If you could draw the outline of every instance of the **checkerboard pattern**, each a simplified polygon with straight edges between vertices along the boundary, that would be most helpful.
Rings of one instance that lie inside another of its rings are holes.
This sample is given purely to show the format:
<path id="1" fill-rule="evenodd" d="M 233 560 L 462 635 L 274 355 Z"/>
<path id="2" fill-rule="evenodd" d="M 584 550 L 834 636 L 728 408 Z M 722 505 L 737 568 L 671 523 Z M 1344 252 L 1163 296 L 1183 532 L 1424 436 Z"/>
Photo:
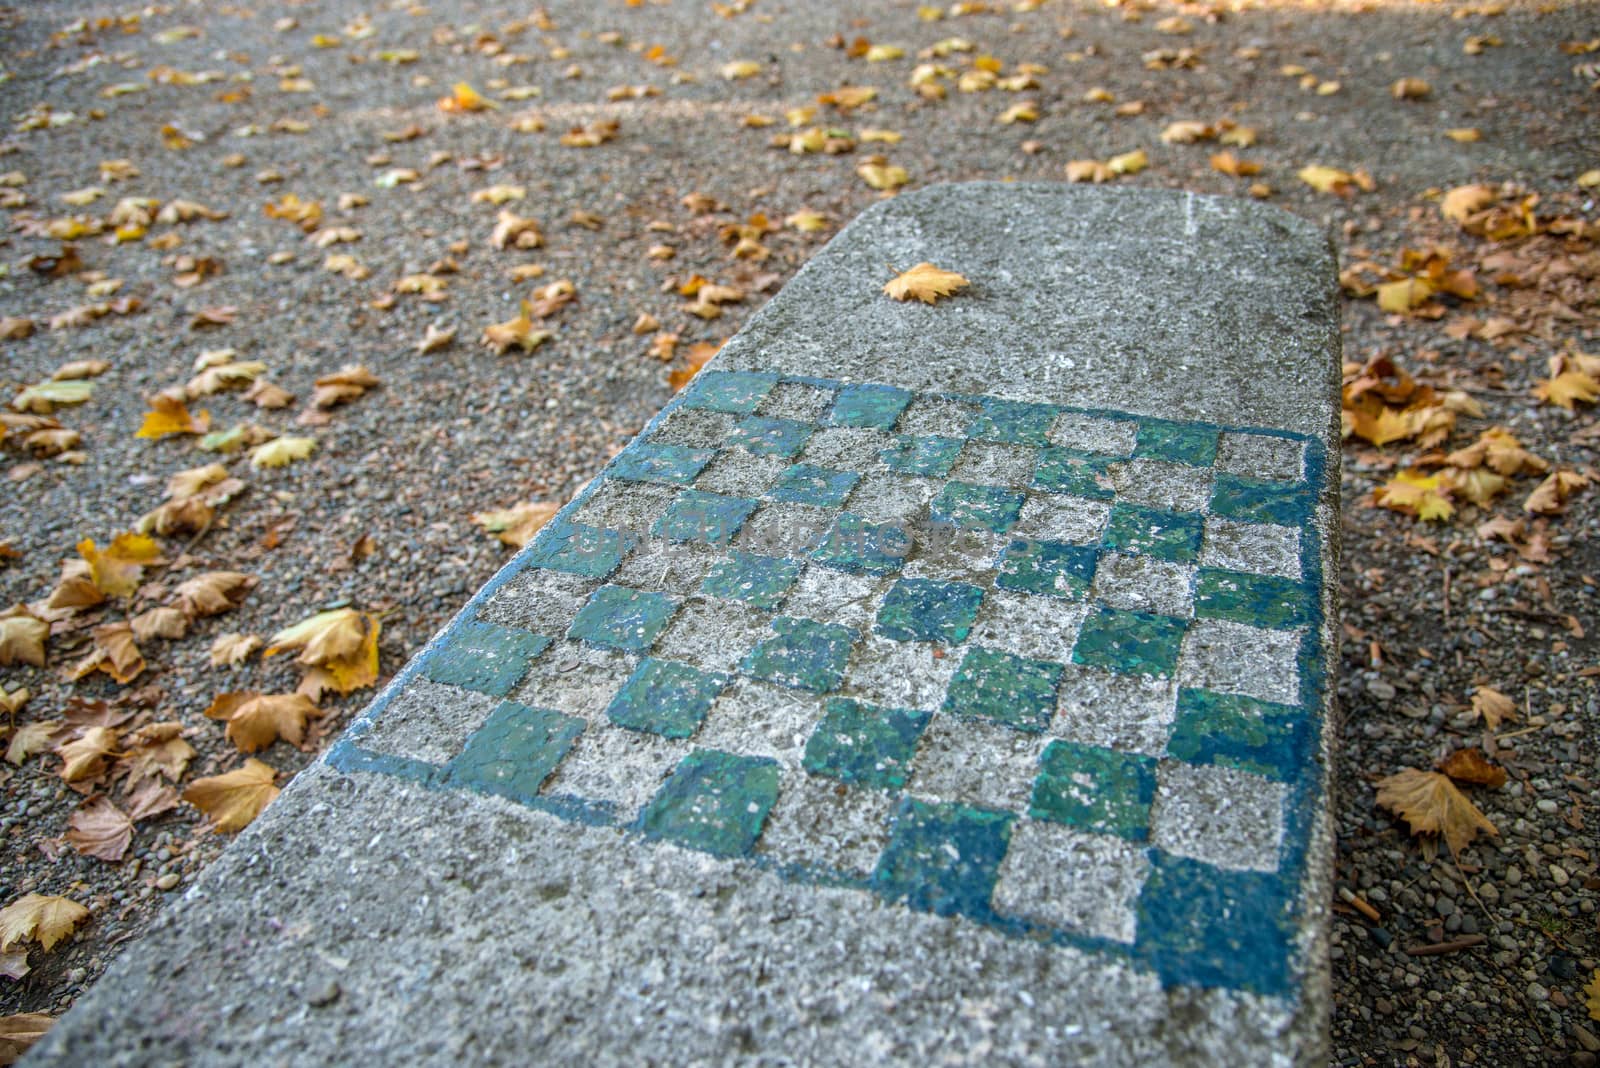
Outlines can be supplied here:
<path id="1" fill-rule="evenodd" d="M 1312 804 L 1322 685 L 1320 553 L 1311 519 L 1321 477 L 1322 445 L 1299 436 L 1004 400 L 743 372 L 704 372 L 473 603 L 467 614 L 390 688 L 407 699 L 478 710 L 445 761 L 377 711 L 333 755 L 336 763 L 484 793 L 723 857 L 744 858 L 788 878 L 854 886 L 907 906 L 1126 957 L 1158 971 L 1164 980 L 1281 994 L 1288 989 L 1297 892 Z"/>

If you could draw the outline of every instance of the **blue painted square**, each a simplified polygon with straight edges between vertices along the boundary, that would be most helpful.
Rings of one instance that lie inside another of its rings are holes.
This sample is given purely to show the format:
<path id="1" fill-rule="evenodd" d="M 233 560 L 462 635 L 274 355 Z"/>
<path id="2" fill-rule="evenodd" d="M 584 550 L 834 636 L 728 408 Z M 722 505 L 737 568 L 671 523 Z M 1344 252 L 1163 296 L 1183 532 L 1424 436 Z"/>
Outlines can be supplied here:
<path id="1" fill-rule="evenodd" d="M 1221 518 L 1302 528 L 1309 520 L 1314 500 L 1308 485 L 1292 485 L 1225 473 L 1217 473 L 1213 487 L 1210 513 Z"/>
<path id="2" fill-rule="evenodd" d="M 752 850 L 778 793 L 781 772 L 773 759 L 737 755 L 716 750 L 696 750 L 685 757 L 642 814 L 640 824 L 646 834 L 715 855 L 728 857 L 748 855 Z"/>
<path id="3" fill-rule="evenodd" d="M 912 546 L 912 535 L 906 528 L 894 523 L 875 523 L 849 513 L 840 515 L 812 555 L 818 563 L 834 570 L 879 575 L 893 574 L 903 566 Z"/>
<path id="4" fill-rule="evenodd" d="M 872 877 L 873 886 L 889 900 L 902 901 L 911 908 L 943 915 L 988 915 L 991 911 L 989 903 L 1008 845 L 1014 815 L 955 803 L 932 803 L 905 797 L 894 814 L 891 835 Z"/>
<path id="5" fill-rule="evenodd" d="M 849 385 L 840 390 L 826 421 L 830 425 L 835 426 L 890 430 L 912 398 L 910 391 L 892 387 L 876 385 Z"/>
<path id="6" fill-rule="evenodd" d="M 1117 458 L 1061 447 L 1041 448 L 1040 461 L 1035 473 L 1033 485 L 1040 490 L 1099 500 L 1112 500 L 1116 495 L 1110 475 L 1111 465 L 1120 462 Z"/>
<path id="7" fill-rule="evenodd" d="M 1295 957 L 1292 881 L 1276 873 L 1226 871 L 1195 860 L 1154 852 L 1152 869 L 1138 900 L 1136 957 L 1156 967 L 1165 986 L 1186 985 L 1248 990 L 1266 997 L 1291 995 L 1290 961 Z"/>
<path id="8" fill-rule="evenodd" d="M 1187 623 L 1184 619 L 1150 613 L 1102 607 L 1089 615 L 1082 625 L 1073 653 L 1073 662 L 1125 674 L 1138 674 L 1169 677 L 1175 669 Z"/>
<path id="9" fill-rule="evenodd" d="M 861 476 L 856 472 L 835 470 L 806 464 L 796 464 L 786 469 L 766 496 L 773 500 L 827 507 L 840 506 Z"/>
<path id="10" fill-rule="evenodd" d="M 701 591 L 711 596 L 741 600 L 760 608 L 769 609 L 776 608 L 795 581 L 803 565 L 797 561 L 740 552 L 734 552 L 713 565 L 702 584 Z"/>
<path id="11" fill-rule="evenodd" d="M 585 725 L 584 721 L 549 709 L 532 708 L 504 700 L 468 739 L 464 749 L 445 766 L 445 777 L 452 784 L 525 802 L 537 796 L 540 786 L 565 756 Z"/>
<path id="12" fill-rule="evenodd" d="M 1194 609 L 1196 617 L 1223 619 L 1265 628 L 1288 629 L 1308 624 L 1312 619 L 1318 592 L 1309 586 L 1285 577 L 1202 567 L 1196 574 Z"/>
<path id="13" fill-rule="evenodd" d="M 632 547 L 633 539 L 622 532 L 555 519 L 541 531 L 524 555 L 525 566 L 569 573 L 591 578 L 604 578 L 619 566 L 625 553 Z"/>
<path id="14" fill-rule="evenodd" d="M 678 662 L 646 658 L 623 685 L 606 710 L 609 720 L 621 727 L 653 733 L 670 738 L 688 738 L 694 733 L 727 682 L 727 677 L 721 673 L 702 671 L 692 666 Z"/>
<path id="15" fill-rule="evenodd" d="M 1011 541 L 1002 554 L 995 582 L 997 587 L 1008 590 L 1080 600 L 1086 596 L 1092 583 L 1097 563 L 1098 553 L 1094 548 L 1055 542 L 1018 539 Z"/>
<path id="16" fill-rule="evenodd" d="M 708 372 L 697 374 L 689 386 L 683 402 L 684 407 L 738 414 L 745 414 L 755 410 L 778 381 L 777 375 L 748 372 Z"/>
<path id="17" fill-rule="evenodd" d="M 1036 819 L 1060 823 L 1093 833 L 1115 835 L 1134 842 L 1148 841 L 1150 813 L 1156 790 L 1156 759 L 1147 756 L 1056 740 L 1049 743 L 1040 759 L 1040 770 L 1032 791 L 1030 814 Z"/>
<path id="18" fill-rule="evenodd" d="M 954 438 L 902 436 L 880 454 L 885 466 L 902 473 L 933 477 L 944 477 L 952 469 L 964 445 L 963 440 Z"/>
<path id="19" fill-rule="evenodd" d="M 812 424 L 786 419 L 752 416 L 741 421 L 729 435 L 726 444 L 732 447 L 741 447 L 752 453 L 790 458 L 799 453 L 815 429 Z"/>
<path id="20" fill-rule="evenodd" d="M 976 618 L 983 596 L 982 588 L 964 583 L 921 579 L 899 579 L 884 597 L 877 618 L 876 631 L 882 636 L 901 641 L 930 641 L 957 644 L 965 640 Z"/>
<path id="21" fill-rule="evenodd" d="M 932 714 L 922 711 L 880 707 L 850 699 L 833 698 L 828 700 L 824 716 L 808 740 L 804 754 L 804 766 L 807 771 L 839 780 L 847 784 L 892 789 L 902 788 L 909 777 L 917 743 Z"/>
<path id="22" fill-rule="evenodd" d="M 444 645 L 427 654 L 421 665 L 423 675 L 432 681 L 452 685 L 502 698 L 513 689 L 526 673 L 532 660 L 552 642 L 551 638 L 525 630 L 469 620 L 458 625 Z"/>
<path id="23" fill-rule="evenodd" d="M 1310 719 L 1298 708 L 1239 695 L 1186 688 L 1179 690 L 1176 714 L 1167 745 L 1167 756 L 1193 764 L 1215 764 L 1237 768 L 1277 781 L 1292 781 L 1313 758 L 1308 748 L 1312 745 Z"/>
<path id="24" fill-rule="evenodd" d="M 994 533 L 1004 533 L 1018 521 L 1025 498 L 1023 494 L 995 487 L 981 486 L 951 481 L 930 504 L 930 520 L 936 523 L 949 523 L 959 527 L 985 530 Z"/>
<path id="25" fill-rule="evenodd" d="M 678 494 L 666 511 L 652 527 L 652 533 L 657 537 L 676 542 L 698 541 L 713 545 L 727 545 L 759 502 L 748 499 L 690 489 Z"/>
<path id="26" fill-rule="evenodd" d="M 1054 406 L 994 399 L 984 401 L 979 415 L 969 430 L 969 436 L 974 439 L 1014 444 L 1042 446 L 1048 444 L 1047 434 L 1059 411 Z"/>
<path id="27" fill-rule="evenodd" d="M 1218 430 L 1192 424 L 1149 421 L 1140 424 L 1134 453 L 1135 457 L 1156 459 L 1200 467 L 1211 467 L 1216 460 L 1219 436 Z"/>
<path id="28" fill-rule="evenodd" d="M 683 485 L 692 482 L 716 454 L 714 449 L 657 444 L 648 442 L 635 442 L 614 460 L 610 473 L 612 477 L 636 481 Z"/>
<path id="29" fill-rule="evenodd" d="M 1039 733 L 1047 728 L 1055 711 L 1057 686 L 1063 669 L 1062 664 L 1029 658 L 973 646 L 968 651 L 947 690 L 943 709 L 954 716 L 981 719 L 1031 733 Z"/>
<path id="30" fill-rule="evenodd" d="M 763 641 L 748 655 L 743 665 L 744 672 L 753 677 L 793 688 L 822 693 L 833 689 L 839 684 L 857 632 L 841 625 L 816 622 L 808 619 L 780 616 L 770 621 L 774 636 Z"/>
<path id="31" fill-rule="evenodd" d="M 613 585 L 598 588 L 577 615 L 568 631 L 568 637 L 607 647 L 642 653 L 652 645 L 677 607 L 672 599 L 661 593 L 644 591 Z"/>
<path id="32" fill-rule="evenodd" d="M 1105 548 L 1126 554 L 1147 555 L 1158 559 L 1180 563 L 1191 563 L 1198 557 L 1203 533 L 1203 517 L 1197 513 L 1177 512 L 1119 503 L 1113 506 L 1103 541 Z"/>

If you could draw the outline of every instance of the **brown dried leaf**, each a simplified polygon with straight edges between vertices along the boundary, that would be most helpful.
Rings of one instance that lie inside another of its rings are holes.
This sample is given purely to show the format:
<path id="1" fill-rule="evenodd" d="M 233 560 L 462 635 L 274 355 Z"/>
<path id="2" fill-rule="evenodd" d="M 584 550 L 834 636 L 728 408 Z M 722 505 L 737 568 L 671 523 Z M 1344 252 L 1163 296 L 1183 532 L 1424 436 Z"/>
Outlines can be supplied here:
<path id="1" fill-rule="evenodd" d="M 57 774 L 66 782 L 74 782 L 97 777 L 105 770 L 107 760 L 115 750 L 118 740 L 118 732 L 112 727 L 95 726 L 85 729 L 80 736 L 56 746 L 55 751 L 63 763 Z"/>
<path id="2" fill-rule="evenodd" d="M 1414 835 L 1442 835 L 1454 856 L 1481 831 L 1496 837 L 1498 830 L 1460 791 L 1448 776 L 1441 773 L 1408 768 L 1377 782 L 1377 803 L 1403 817 Z"/>
<path id="3" fill-rule="evenodd" d="M 45 647 L 49 634 L 49 624 L 36 616 L 24 604 L 17 604 L 0 616 L 0 666 L 24 663 L 40 667 L 45 666 Z"/>
<path id="4" fill-rule="evenodd" d="M 1456 781 L 1495 788 L 1505 784 L 1508 775 L 1504 768 L 1491 763 L 1483 752 L 1475 748 L 1456 749 L 1438 765 L 1438 769 Z"/>
<path id="5" fill-rule="evenodd" d="M 218 635 L 210 647 L 210 662 L 212 666 L 230 666 L 242 663 L 256 650 L 263 645 L 262 639 L 257 636 L 233 633 Z"/>
<path id="6" fill-rule="evenodd" d="M 174 640 L 181 639 L 187 634 L 190 618 L 176 608 L 163 606 L 150 609 L 131 618 L 129 622 L 136 640 L 142 642 L 148 642 L 156 638 Z"/>
<path id="7" fill-rule="evenodd" d="M 87 908 L 62 896 L 50 896 L 30 893 L 0 910 L 0 949 L 5 949 L 20 941 L 28 940 L 37 941 L 45 951 L 49 951 L 90 914 Z"/>
<path id="8" fill-rule="evenodd" d="M 254 576 L 232 571 L 216 571 L 199 574 L 176 587 L 177 608 L 190 619 L 220 614 L 230 610 L 239 604 L 258 581 Z"/>
<path id="9" fill-rule="evenodd" d="M 215 830 L 227 833 L 237 832 L 249 824 L 281 792 L 275 785 L 276 771 L 266 764 L 251 757 L 242 767 L 225 774 L 196 780 L 182 793 L 182 799 L 200 809 L 211 821 Z"/>
<path id="10" fill-rule="evenodd" d="M 182 736 L 182 724 L 170 721 L 143 726 L 130 733 L 122 741 L 124 754 L 118 761 L 116 770 L 126 775 L 123 790 L 131 790 L 142 781 L 164 775 L 174 783 L 180 779 L 196 751 Z"/>
<path id="11" fill-rule="evenodd" d="M 90 798 L 69 816 L 66 839 L 80 854 L 94 857 L 112 863 L 120 862 L 131 844 L 133 829 L 133 821 L 102 794 Z"/>
<path id="12" fill-rule="evenodd" d="M 524 547 L 543 526 L 559 511 L 560 505 L 553 502 L 527 502 L 502 510 L 475 513 L 470 517 L 488 533 L 492 534 L 505 544 L 518 548 Z"/>
<path id="13" fill-rule="evenodd" d="M 56 1019 L 44 1013 L 29 1012 L 12 1015 L 0 1018 L 0 1064 L 12 1064 L 45 1035 Z M 27 973 L 26 963 L 24 958 L 22 975 Z"/>
<path id="14" fill-rule="evenodd" d="M 901 273 L 883 286 L 883 292 L 896 300 L 903 301 L 918 300 L 928 304 L 935 304 L 940 298 L 947 297 L 970 284 L 966 278 L 957 273 L 944 270 L 924 261 Z"/>

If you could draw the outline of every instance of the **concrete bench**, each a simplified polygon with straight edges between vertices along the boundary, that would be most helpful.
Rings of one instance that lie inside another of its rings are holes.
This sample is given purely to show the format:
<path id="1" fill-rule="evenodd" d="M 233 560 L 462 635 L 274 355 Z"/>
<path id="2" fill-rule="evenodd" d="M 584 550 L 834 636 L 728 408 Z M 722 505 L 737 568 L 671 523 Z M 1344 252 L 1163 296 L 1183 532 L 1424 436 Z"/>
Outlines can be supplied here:
<path id="1" fill-rule="evenodd" d="M 983 183 L 933 188 L 878 205 L 851 224 L 397 677 L 325 759 L 306 772 L 54 1029 L 34 1055 L 38 1064 L 407 1062 L 1175 1064 L 1325 1064 L 1331 840 L 1326 798 L 1336 562 L 1338 312 L 1330 247 L 1313 226 L 1261 205 L 1171 193 Z M 933 307 L 883 297 L 887 268 L 923 261 L 962 273 L 971 287 Z"/>

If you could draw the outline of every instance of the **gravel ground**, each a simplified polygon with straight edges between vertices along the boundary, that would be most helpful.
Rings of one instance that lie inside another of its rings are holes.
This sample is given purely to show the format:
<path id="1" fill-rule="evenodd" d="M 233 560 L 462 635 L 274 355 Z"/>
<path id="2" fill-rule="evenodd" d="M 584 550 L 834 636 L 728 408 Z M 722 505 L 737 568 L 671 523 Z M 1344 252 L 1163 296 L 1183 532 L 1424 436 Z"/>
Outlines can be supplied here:
<path id="1" fill-rule="evenodd" d="M 177 720 L 198 752 L 181 784 L 237 767 L 244 759 L 202 713 L 218 692 L 291 690 L 299 677 L 288 656 L 211 668 L 206 650 L 221 632 L 268 635 L 323 608 L 351 605 L 382 617 L 381 672 L 394 672 L 510 552 L 473 525 L 473 512 L 569 497 L 665 401 L 693 343 L 723 340 L 836 229 L 879 196 L 855 171 L 876 150 L 911 180 L 1063 179 L 1066 162 L 1145 149 L 1149 168 L 1118 181 L 1238 195 L 1264 181 L 1275 203 L 1327 225 L 1347 263 L 1443 244 L 1486 283 L 1484 302 L 1437 319 L 1383 315 L 1369 299 L 1346 302 L 1346 359 L 1389 355 L 1430 384 L 1465 391 L 1484 407 L 1442 447 L 1458 448 L 1495 423 L 1562 468 L 1593 470 L 1595 416 L 1539 404 L 1529 390 L 1564 344 L 1595 351 L 1597 252 L 1582 235 L 1492 246 L 1443 221 L 1428 194 L 1469 182 L 1510 182 L 1541 197 L 1540 215 L 1596 220 L 1595 205 L 1574 180 L 1596 162 L 1596 56 L 1562 44 L 1600 44 L 1593 8 L 1574 4 L 991 4 L 992 12 L 926 21 L 911 2 L 823 4 L 665 2 L 526 5 L 309 2 L 248 7 L 170 3 L 138 9 L 50 0 L 0 10 L 4 171 L 26 176 L 10 194 L 0 315 L 36 320 L 34 336 L 0 342 L 0 388 L 9 396 L 71 360 L 107 360 L 90 402 L 55 413 L 81 436 L 76 463 L 31 456 L 15 433 L 0 443 L 7 481 L 0 539 L 19 555 L 0 570 L 0 604 L 44 599 L 81 538 L 104 544 L 156 505 L 169 474 L 213 460 L 188 437 L 136 440 L 148 394 L 188 380 L 201 350 L 230 346 L 298 397 L 294 407 L 261 411 L 233 392 L 203 398 L 217 428 L 248 422 L 317 438 L 312 457 L 276 470 L 220 456 L 249 487 L 203 536 L 162 539 L 169 567 L 148 572 L 138 598 L 56 623 L 46 669 L 3 667 L 4 686 L 34 691 L 13 725 L 61 717 L 72 698 L 107 701 L 124 726 Z M 1595 1064 L 1600 1045 L 1582 993 L 1596 962 L 1595 679 L 1600 527 L 1592 493 L 1549 522 L 1521 552 L 1476 530 L 1492 513 L 1516 518 L 1532 480 L 1491 508 L 1430 525 L 1370 505 L 1370 491 L 1423 449 L 1402 443 L 1380 450 L 1353 443 L 1345 452 L 1343 750 L 1337 771 L 1341 898 L 1333 930 L 1337 1064 Z M 18 980 L 0 979 L 0 1013 L 61 1012 L 225 843 L 190 804 L 141 822 L 121 864 L 79 855 L 61 836 L 94 782 L 64 783 L 49 753 L 0 769 L 0 904 L 30 892 L 66 895 L 90 907 L 90 920 Z M 1374 780 L 1476 744 L 1510 773 L 1506 786 L 1469 792 L 1500 834 L 1434 859 L 1375 799 Z M 185 639 L 142 643 L 149 668 L 129 685 L 63 676 L 89 647 L 89 629 L 160 601 L 178 581 L 219 568 L 259 579 L 240 608 L 196 623 Z M 227 217 L 151 228 L 145 240 L 79 239 L 80 273 L 51 279 L 28 265 L 60 249 L 41 224 L 70 215 L 105 220 L 120 197 L 193 200 Z M 768 147 L 788 112 L 844 85 L 877 87 L 877 98 L 850 113 L 822 106 L 806 126 L 894 130 L 904 140 L 809 155 Z M 934 60 L 963 75 L 986 53 L 1037 85 L 924 99 L 909 84 L 921 50 L 957 36 L 976 46 Z M 543 324 L 555 336 L 531 355 L 499 355 L 477 343 L 483 327 L 512 318 L 533 287 L 569 278 L 578 298 Z M 1170 122 L 1228 120 L 1260 131 L 1257 145 L 1231 151 L 1264 167 L 1253 179 L 1228 176 L 1207 163 L 1218 144 L 1164 144 Z M 366 365 L 382 384 L 308 429 L 295 424 L 316 379 L 352 362 Z M 304 751 L 281 742 L 258 755 L 287 777 L 306 764 L 372 691 L 329 698 Z M 494 185 L 524 186 L 525 198 L 501 205 L 542 224 L 542 248 L 493 248 L 496 207 L 471 196 Z M 322 249 L 262 207 L 289 194 L 323 203 L 322 227 L 353 227 L 360 239 Z M 687 314 L 679 288 L 695 275 L 746 291 L 714 321 Z M 1375 188 L 1345 198 L 1315 191 L 1294 176 L 1311 163 L 1369 172 Z M 1491 735 L 1466 710 L 1478 685 L 1513 696 L 1519 716 Z M 142 310 L 51 330 L 52 315 L 132 294 Z M 500 108 L 447 114 L 435 104 L 461 80 Z M 1543 274 L 1514 280 L 1483 258 L 1508 247 L 1535 259 Z M 1519 329 L 1489 341 L 1450 327 L 1467 316 L 1512 319 Z M 430 271 L 447 283 L 442 300 L 392 292 L 395 280 Z M 563 146 L 562 133 L 611 119 L 617 131 L 596 148 Z M 416 344 L 430 323 L 458 329 L 454 344 L 423 355 Z M 218 261 L 221 272 L 180 287 L 184 256 Z M 1425 99 L 1395 99 L 1389 87 L 1404 76 L 1431 83 Z M 880 62 L 850 52 L 856 38 L 906 51 Z M 233 306 L 230 324 L 194 330 L 197 311 Z M 805 233 L 782 222 L 802 210 L 824 215 L 823 229 Z M 660 331 L 680 335 L 672 363 L 650 355 Z M 996 121 L 1023 100 L 1036 104 L 1037 122 Z M 57 198 L 96 185 L 107 195 L 81 208 Z M 358 259 L 364 279 L 324 269 L 339 254 Z M 99 164 L 121 158 L 139 174 L 109 181 Z M 749 78 L 724 77 L 735 60 L 760 65 Z M 123 280 L 114 297 L 88 292 L 106 278 Z M 1462 126 L 1482 132 L 1472 144 L 1444 136 Z M 417 179 L 385 188 L 399 167 Z"/>

